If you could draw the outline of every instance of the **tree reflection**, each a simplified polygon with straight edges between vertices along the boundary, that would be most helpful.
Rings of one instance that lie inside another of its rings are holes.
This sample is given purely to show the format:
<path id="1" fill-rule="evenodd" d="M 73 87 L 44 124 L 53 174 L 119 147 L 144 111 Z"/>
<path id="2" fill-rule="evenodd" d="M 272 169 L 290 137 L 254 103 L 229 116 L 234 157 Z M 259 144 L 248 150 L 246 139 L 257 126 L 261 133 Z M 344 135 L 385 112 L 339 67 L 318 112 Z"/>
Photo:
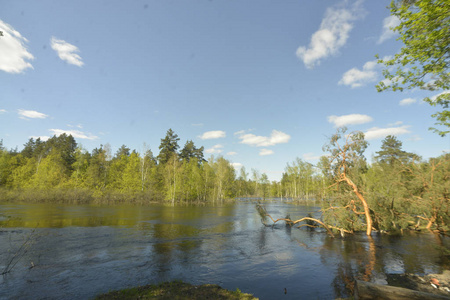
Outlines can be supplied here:
<path id="1" fill-rule="evenodd" d="M 350 263 L 341 262 L 337 265 L 336 276 L 332 283 L 334 290 L 335 298 L 345 298 L 352 297 L 354 293 L 355 289 L 355 282 L 356 284 L 354 272 Z"/>

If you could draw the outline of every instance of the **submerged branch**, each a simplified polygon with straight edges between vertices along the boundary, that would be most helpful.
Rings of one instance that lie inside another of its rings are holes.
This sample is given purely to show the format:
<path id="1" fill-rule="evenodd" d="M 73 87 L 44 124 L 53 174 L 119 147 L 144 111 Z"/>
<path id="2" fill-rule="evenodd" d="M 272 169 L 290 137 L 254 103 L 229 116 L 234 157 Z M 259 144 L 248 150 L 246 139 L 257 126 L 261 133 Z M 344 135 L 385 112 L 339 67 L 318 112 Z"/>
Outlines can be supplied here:
<path id="1" fill-rule="evenodd" d="M 266 209 L 260 204 L 258 202 L 257 206 L 257 210 L 261 216 L 262 217 L 262 221 L 267 217 L 268 217 L 272 220 L 273 224 L 277 223 L 279 221 L 285 221 L 286 223 L 291 225 L 291 226 L 304 221 L 312 221 L 317 223 L 323 226 L 327 231 L 330 236 L 334 238 L 335 236 L 326 224 L 319 220 L 311 217 L 304 217 L 295 221 L 294 221 L 289 218 L 282 218 L 274 219 L 271 215 L 267 213 Z M 298 227 L 305 226 L 305 224 L 304 224 Z M 312 226 L 310 227 L 314 227 L 309 224 L 306 224 L 307 225 Z M 265 224 L 264 221 L 263 224 Z"/>
<path id="2" fill-rule="evenodd" d="M 28 251 L 29 247 L 30 248 L 34 238 L 35 238 L 35 233 L 36 229 L 35 227 L 31 233 L 30 233 L 26 239 L 21 245 L 19 248 L 11 258 L 4 269 L 3 270 L 0 274 L 4 275 L 11 272 L 12 270 L 20 260 Z"/>

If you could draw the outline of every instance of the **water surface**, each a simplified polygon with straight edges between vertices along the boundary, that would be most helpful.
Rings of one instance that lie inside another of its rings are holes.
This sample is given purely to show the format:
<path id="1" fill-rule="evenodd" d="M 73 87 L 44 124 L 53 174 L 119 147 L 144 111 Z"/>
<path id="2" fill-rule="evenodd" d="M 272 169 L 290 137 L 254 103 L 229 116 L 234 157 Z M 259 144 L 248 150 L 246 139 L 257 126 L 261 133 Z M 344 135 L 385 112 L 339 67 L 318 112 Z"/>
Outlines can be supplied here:
<path id="1" fill-rule="evenodd" d="M 394 237 L 374 234 L 371 240 L 362 234 L 343 238 L 330 238 L 327 233 L 286 227 L 282 224 L 272 227 L 264 227 L 253 204 L 249 202 L 212 206 L 168 206 L 160 205 L 138 206 L 104 206 L 39 204 L 39 205 L 0 204 L 0 212 L 9 218 L 8 225 L 0 230 L 0 271 L 4 268 L 13 255 L 32 233 L 32 245 L 10 273 L 0 278 L 0 299 L 86 299 L 111 290 L 177 279 L 194 284 L 214 283 L 233 290 L 237 289 L 254 294 L 261 299 L 331 299 L 347 295 L 345 286 L 354 277 L 383 283 L 385 273 L 437 273 L 448 267 L 448 262 L 442 254 L 442 247 L 450 247 L 450 240 L 433 234 L 408 234 L 402 237 Z M 314 211 L 313 207 L 292 205 L 284 203 L 271 203 L 266 205 L 268 212 L 275 217 L 284 217 L 288 212 L 293 219 Z"/>

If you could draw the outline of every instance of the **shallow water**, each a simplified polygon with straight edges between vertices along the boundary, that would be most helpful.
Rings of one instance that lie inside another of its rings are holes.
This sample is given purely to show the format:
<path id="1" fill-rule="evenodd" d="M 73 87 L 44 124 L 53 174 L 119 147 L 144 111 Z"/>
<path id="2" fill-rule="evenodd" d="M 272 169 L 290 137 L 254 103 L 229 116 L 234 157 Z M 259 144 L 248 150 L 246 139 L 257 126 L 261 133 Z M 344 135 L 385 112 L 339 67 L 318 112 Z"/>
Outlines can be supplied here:
<path id="1" fill-rule="evenodd" d="M 360 279 L 383 282 L 385 273 L 437 273 L 449 267 L 448 258 L 444 257 L 439 247 L 450 247 L 450 240 L 433 234 L 409 234 L 401 237 L 381 236 L 374 234 L 370 240 L 364 234 L 332 239 L 326 233 L 286 227 L 282 224 L 272 227 L 264 227 L 253 203 L 239 203 L 215 206 L 76 206 L 43 204 L 35 205 L 0 204 L 0 212 L 9 217 L 8 226 L 0 230 L 0 271 L 4 268 L 13 255 L 30 235 L 32 243 L 25 254 L 10 273 L 0 278 L 0 299 L 86 299 L 111 290 L 177 279 L 195 284 L 214 283 L 233 290 L 237 288 L 263 299 L 331 299 L 347 295 L 346 284 L 355 276 Z M 268 212 L 275 217 L 284 217 L 288 212 L 293 218 L 304 216 L 308 213 L 314 211 L 313 207 L 292 205 L 284 203 L 271 203 L 266 205 Z"/>

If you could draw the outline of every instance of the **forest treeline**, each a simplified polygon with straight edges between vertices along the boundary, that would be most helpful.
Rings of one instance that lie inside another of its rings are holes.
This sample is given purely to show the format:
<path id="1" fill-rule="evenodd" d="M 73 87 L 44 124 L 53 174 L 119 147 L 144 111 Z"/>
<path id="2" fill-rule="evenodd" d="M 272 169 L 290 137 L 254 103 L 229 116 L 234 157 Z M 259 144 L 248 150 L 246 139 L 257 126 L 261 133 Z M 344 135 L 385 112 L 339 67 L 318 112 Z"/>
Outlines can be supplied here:
<path id="1" fill-rule="evenodd" d="M 3 200 L 35 202 L 44 201 L 75 203 L 113 203 L 130 202 L 145 203 L 158 201 L 196 203 L 214 202 L 237 197 L 284 198 L 307 200 L 316 200 L 316 205 L 322 205 L 323 220 L 331 226 L 347 232 L 359 231 L 365 228 L 390 231 L 420 225 L 444 227 L 449 223 L 450 165 L 450 153 L 445 153 L 439 157 L 423 160 L 417 155 L 403 150 L 401 142 L 394 136 L 388 136 L 383 140 L 381 148 L 372 158 L 372 163 L 368 162 L 364 154 L 368 144 L 361 132 L 345 133 L 346 128 L 340 128 L 324 147 L 325 154 L 315 165 L 298 158 L 287 165 L 280 181 L 269 181 L 268 175 L 252 168 L 249 174 L 243 166 L 237 173 L 231 162 L 220 156 L 204 159 L 204 147 L 198 147 L 189 139 L 180 151 L 179 136 L 169 129 L 159 145 L 159 153 L 156 157 L 146 145 L 140 153 L 122 145 L 113 156 L 109 145 L 101 146 L 89 152 L 78 145 L 73 136 L 65 134 L 54 136 L 46 141 L 30 138 L 22 150 L 7 150 L 0 143 L 0 196 Z"/>
<path id="2" fill-rule="evenodd" d="M 71 135 L 64 134 L 52 137 L 46 141 L 30 138 L 21 151 L 13 150 L 8 151 L 2 147 L 0 154 L 0 185 L 4 198 L 11 200 L 40 201 L 50 201 L 78 203 L 95 201 L 112 203 L 140 201 L 169 201 L 173 202 L 192 201 L 202 202 L 220 200 L 234 197 L 233 186 L 235 178 L 235 171 L 231 163 L 222 157 L 212 158 L 208 161 L 204 160 L 203 147 L 197 148 L 190 139 L 180 151 L 178 143 L 180 139 L 170 128 L 161 142 L 159 155 L 155 157 L 150 149 L 145 144 L 142 151 L 138 152 L 122 145 L 113 156 L 110 145 L 101 145 L 89 152 L 79 145 Z"/>
<path id="3" fill-rule="evenodd" d="M 89 152 L 79 145 L 71 135 L 64 134 L 52 137 L 46 141 L 30 138 L 21 151 L 5 149 L 0 141 L 0 195 L 5 200 L 20 200 L 30 202 L 51 201 L 77 203 L 91 202 L 95 200 L 108 203 L 161 201 L 176 202 L 212 202 L 239 197 L 257 197 L 266 198 L 271 197 L 305 199 L 321 198 L 325 182 L 320 173 L 316 172 L 313 165 L 299 159 L 288 165 L 281 181 L 270 182 L 266 174 L 252 168 L 249 174 L 243 166 L 237 173 L 231 162 L 220 156 L 204 159 L 204 147 L 198 147 L 189 139 L 181 150 L 178 136 L 173 130 L 169 129 L 159 145 L 159 153 L 156 157 L 148 146 L 144 145 L 141 153 L 123 145 L 112 155 L 110 145 L 101 145 Z"/>

